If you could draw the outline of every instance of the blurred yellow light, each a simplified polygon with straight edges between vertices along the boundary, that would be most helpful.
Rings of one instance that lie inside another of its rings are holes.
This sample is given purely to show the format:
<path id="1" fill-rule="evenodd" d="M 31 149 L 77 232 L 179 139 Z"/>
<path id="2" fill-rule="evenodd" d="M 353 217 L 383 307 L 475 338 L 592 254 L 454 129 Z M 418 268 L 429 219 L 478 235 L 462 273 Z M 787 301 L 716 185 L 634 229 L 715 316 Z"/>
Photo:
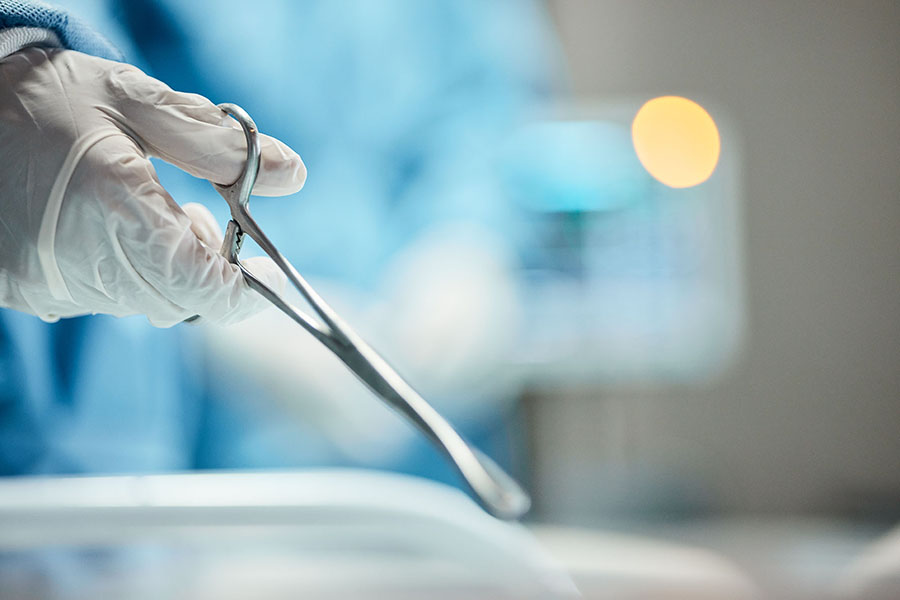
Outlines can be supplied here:
<path id="1" fill-rule="evenodd" d="M 650 174 L 664 184 L 674 188 L 684 188 L 697 185 L 707 180 L 715 170 L 720 154 L 720 136 L 715 122 L 705 109 L 698 104 L 686 98 L 674 96 L 666 96 L 652 99 L 643 105 L 635 116 L 632 126 L 632 139 L 639 160 Z"/>

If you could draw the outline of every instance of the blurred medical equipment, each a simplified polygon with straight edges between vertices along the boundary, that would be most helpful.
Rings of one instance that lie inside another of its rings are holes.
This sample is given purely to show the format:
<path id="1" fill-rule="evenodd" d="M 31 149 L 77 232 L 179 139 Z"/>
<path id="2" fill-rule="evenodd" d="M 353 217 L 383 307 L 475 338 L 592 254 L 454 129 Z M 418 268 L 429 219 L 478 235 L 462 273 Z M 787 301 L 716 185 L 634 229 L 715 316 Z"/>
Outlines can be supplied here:
<path id="1" fill-rule="evenodd" d="M 574 584 L 522 525 L 492 519 L 456 488 L 402 475 L 349 470 L 319 470 L 307 472 L 190 474 L 137 476 L 6 479 L 0 485 L 0 598 L 177 598 L 195 600 L 209 598 L 495 598 L 550 599 L 578 597 Z"/>
<path id="2" fill-rule="evenodd" d="M 888 600 L 900 597 L 900 526 L 897 526 L 870 545 L 865 551 L 860 554 L 844 572 L 839 582 L 839 597 L 845 599 Z"/>
<path id="3" fill-rule="evenodd" d="M 405 598 L 557 600 L 567 598 L 654 600 L 691 598 L 697 600 L 756 600 L 761 594 L 745 572 L 732 561 L 700 547 L 638 535 L 576 528 L 503 522 L 489 517 L 459 490 L 427 480 L 396 474 L 348 469 L 304 471 L 88 477 L 30 477 L 0 480 L 0 600 L 25 598 L 65 600 L 108 598 L 206 600 L 254 597 L 267 599 Z"/>
<path id="4" fill-rule="evenodd" d="M 248 204 L 260 164 L 260 148 L 256 125 L 245 111 L 236 105 L 226 103 L 218 106 L 239 123 L 245 134 L 247 146 L 247 160 L 241 176 L 230 186 L 214 185 L 229 205 L 232 219 L 228 224 L 221 252 L 229 261 L 237 265 L 250 286 L 305 329 L 342 360 L 349 369 L 374 393 L 418 428 L 447 455 L 484 508 L 499 518 L 517 518 L 528 510 L 531 501 L 519 485 L 488 457 L 468 444 L 451 425 L 405 382 L 383 359 L 343 322 L 277 249 L 249 214 Z M 285 274 L 288 280 L 310 305 L 321 320 L 322 325 L 295 309 L 275 291 L 246 268 L 238 258 L 245 234 L 254 240 Z"/>
<path id="5" fill-rule="evenodd" d="M 630 130 L 633 120 L 646 97 L 607 96 L 549 105 L 541 115 L 511 135 L 502 152 L 501 171 L 521 214 L 518 220 L 527 243 L 519 244 L 527 327 L 513 359 L 526 366 L 531 381 L 541 385 L 570 385 L 573 381 L 599 383 L 709 380 L 726 370 L 741 350 L 745 325 L 741 241 L 740 141 L 725 110 L 704 100 L 717 119 L 725 148 L 711 177 L 700 186 L 675 190 L 653 179 L 637 159 Z"/>

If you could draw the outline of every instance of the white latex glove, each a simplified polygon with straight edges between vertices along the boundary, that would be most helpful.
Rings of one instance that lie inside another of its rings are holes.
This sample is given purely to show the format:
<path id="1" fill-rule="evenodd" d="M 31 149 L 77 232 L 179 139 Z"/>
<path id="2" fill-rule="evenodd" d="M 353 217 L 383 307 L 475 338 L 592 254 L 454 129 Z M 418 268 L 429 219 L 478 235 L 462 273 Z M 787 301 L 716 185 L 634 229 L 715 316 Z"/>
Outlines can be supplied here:
<path id="1" fill-rule="evenodd" d="M 120 316 L 144 313 L 155 326 L 168 327 L 196 314 L 218 323 L 236 322 L 262 309 L 267 303 L 247 287 L 238 269 L 216 254 L 221 240 L 209 239 L 219 229 L 207 210 L 195 205 L 187 215 L 162 187 L 147 156 L 162 158 L 195 176 L 228 185 L 239 177 L 247 154 L 244 134 L 214 105 L 202 96 L 178 93 L 134 67 L 70 51 L 31 48 L 0 60 L 0 305 L 34 314 L 47 321 L 83 314 L 104 313 Z M 260 136 L 262 155 L 255 195 L 286 195 L 300 190 L 307 174 L 299 156 L 274 138 Z M 250 268 L 275 289 L 284 287 L 283 276 L 268 259 L 250 259 Z"/>

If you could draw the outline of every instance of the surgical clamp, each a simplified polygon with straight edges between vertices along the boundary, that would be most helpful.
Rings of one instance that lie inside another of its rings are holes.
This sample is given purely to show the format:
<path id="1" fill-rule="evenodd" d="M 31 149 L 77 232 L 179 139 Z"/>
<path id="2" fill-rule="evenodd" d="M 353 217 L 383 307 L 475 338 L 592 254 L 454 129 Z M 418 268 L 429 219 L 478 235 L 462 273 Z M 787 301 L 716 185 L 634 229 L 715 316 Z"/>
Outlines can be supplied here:
<path id="1" fill-rule="evenodd" d="M 242 126 L 247 144 L 247 158 L 242 174 L 233 184 L 225 186 L 213 184 L 229 205 L 231 215 L 221 252 L 228 260 L 239 267 L 248 285 L 296 322 L 330 350 L 377 396 L 412 423 L 446 454 L 482 506 L 493 515 L 505 519 L 516 519 L 530 508 L 530 499 L 517 483 L 487 456 L 472 446 L 379 355 L 352 330 L 316 292 L 276 248 L 250 215 L 248 204 L 260 164 L 260 147 L 256 125 L 247 113 L 237 105 L 226 103 L 218 106 Z M 318 316 L 321 323 L 294 308 L 248 270 L 238 258 L 244 235 L 249 236 L 271 258 Z"/>

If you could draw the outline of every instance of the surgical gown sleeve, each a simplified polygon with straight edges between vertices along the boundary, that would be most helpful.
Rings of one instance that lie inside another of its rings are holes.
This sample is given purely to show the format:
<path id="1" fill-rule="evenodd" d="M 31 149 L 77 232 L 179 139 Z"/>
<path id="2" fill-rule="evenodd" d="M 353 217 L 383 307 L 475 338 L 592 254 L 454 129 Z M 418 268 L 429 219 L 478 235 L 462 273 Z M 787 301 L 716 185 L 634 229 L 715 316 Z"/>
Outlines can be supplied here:
<path id="1" fill-rule="evenodd" d="M 57 46 L 112 60 L 122 60 L 121 54 L 111 43 L 91 29 L 79 20 L 60 9 L 38 1 L 16 0 L 0 0 L 0 54 L 0 58 L 26 46 L 34 45 Z M 35 30 L 43 30 L 53 33 L 45 37 Z"/>
<path id="2" fill-rule="evenodd" d="M 118 319 L 102 315 L 70 318 L 51 325 L 18 311 L 0 309 L 0 475 L 118 472 L 152 472 L 187 469 L 193 466 L 196 424 L 202 412 L 203 380 L 188 332 L 154 329 L 141 317 Z M 41 2 L 17 0 L 0 0 L 0 59 L 22 47 L 33 45 L 59 47 L 120 61 L 122 55 L 112 44 L 70 14 Z"/>

